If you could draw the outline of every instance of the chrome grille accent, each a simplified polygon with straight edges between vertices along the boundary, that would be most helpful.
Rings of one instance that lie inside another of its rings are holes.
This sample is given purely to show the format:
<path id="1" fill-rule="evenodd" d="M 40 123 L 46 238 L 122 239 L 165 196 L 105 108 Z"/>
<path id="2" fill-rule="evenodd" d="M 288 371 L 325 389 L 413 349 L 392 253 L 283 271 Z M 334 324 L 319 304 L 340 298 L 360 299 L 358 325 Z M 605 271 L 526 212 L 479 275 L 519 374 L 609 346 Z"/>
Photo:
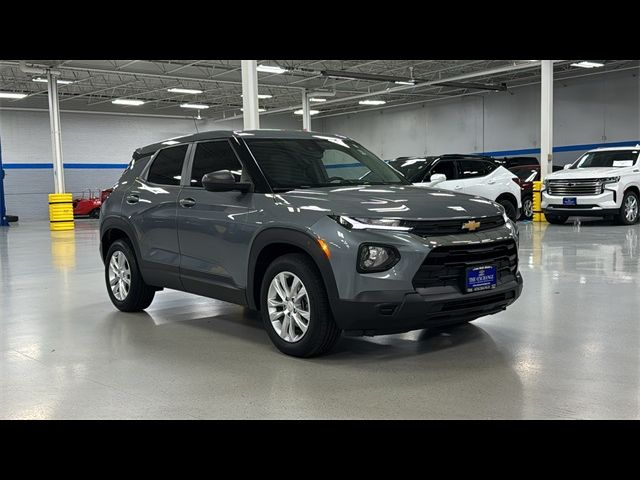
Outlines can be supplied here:
<path id="1" fill-rule="evenodd" d="M 548 195 L 563 196 L 574 196 L 595 195 L 599 195 L 603 193 L 603 185 L 598 179 L 572 179 L 570 180 L 549 180 L 547 190 Z"/>

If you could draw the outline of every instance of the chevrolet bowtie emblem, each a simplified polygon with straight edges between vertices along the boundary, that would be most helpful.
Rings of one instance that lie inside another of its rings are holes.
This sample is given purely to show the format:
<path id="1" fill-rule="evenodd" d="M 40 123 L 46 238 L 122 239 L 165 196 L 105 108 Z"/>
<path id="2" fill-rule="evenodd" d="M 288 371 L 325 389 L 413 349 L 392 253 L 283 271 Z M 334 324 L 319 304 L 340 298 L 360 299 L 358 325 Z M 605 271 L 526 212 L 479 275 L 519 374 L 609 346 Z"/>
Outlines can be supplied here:
<path id="1" fill-rule="evenodd" d="M 479 228 L 481 224 L 480 222 L 474 220 L 470 220 L 463 224 L 462 225 L 462 229 L 466 229 L 469 231 L 473 231 Z"/>

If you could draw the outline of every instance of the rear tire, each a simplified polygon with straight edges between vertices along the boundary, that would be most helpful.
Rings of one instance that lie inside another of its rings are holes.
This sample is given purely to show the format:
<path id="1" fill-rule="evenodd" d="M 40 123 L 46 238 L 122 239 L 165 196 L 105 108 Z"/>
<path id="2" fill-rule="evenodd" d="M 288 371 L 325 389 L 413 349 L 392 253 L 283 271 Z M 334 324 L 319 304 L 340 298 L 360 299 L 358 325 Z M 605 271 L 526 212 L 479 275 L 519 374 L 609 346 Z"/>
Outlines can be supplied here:
<path id="1" fill-rule="evenodd" d="M 274 260 L 267 269 L 262 281 L 260 298 L 261 314 L 265 328 L 272 342 L 283 353 L 298 357 L 309 357 L 321 355 L 329 351 L 339 339 L 341 332 L 334 320 L 323 280 L 314 263 L 305 254 L 286 254 Z M 304 314 L 309 317 L 305 324 Z"/>
<path id="2" fill-rule="evenodd" d="M 617 223 L 624 225 L 631 225 L 637 223 L 639 216 L 639 200 L 637 194 L 632 191 L 627 191 L 624 195 L 620 212 L 616 218 Z"/>
<path id="3" fill-rule="evenodd" d="M 518 210 L 516 205 L 515 205 L 509 200 L 502 198 L 504 199 L 500 199 L 496 202 L 503 206 L 508 217 L 510 219 L 513 221 L 516 221 L 518 217 Z"/>
<path id="4" fill-rule="evenodd" d="M 563 224 L 567 221 L 568 217 L 568 216 L 563 215 L 545 214 L 545 217 L 547 221 L 551 224 L 555 224 L 559 225 Z"/>
<path id="5" fill-rule="evenodd" d="M 124 312 L 137 312 L 146 309 L 151 303 L 155 295 L 155 289 L 145 283 L 140 272 L 134 252 L 127 241 L 121 239 L 115 241 L 108 250 L 105 262 L 105 280 L 108 293 L 111 300 L 115 307 Z M 115 281 L 114 286 L 110 285 Z"/>

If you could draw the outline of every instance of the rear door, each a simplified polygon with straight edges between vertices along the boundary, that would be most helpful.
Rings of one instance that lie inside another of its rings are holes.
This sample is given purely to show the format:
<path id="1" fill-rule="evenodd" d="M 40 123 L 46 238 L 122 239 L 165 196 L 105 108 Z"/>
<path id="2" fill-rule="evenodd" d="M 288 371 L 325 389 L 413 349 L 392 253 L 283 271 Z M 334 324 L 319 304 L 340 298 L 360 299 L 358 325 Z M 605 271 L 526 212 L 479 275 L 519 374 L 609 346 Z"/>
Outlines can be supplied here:
<path id="1" fill-rule="evenodd" d="M 189 149 L 189 144 L 182 144 L 159 150 L 139 177 L 135 179 L 124 195 L 122 206 L 122 214 L 129 219 L 136 232 L 141 257 L 140 261 L 143 274 L 146 282 L 153 285 L 180 289 L 179 272 L 179 252 L 177 230 L 177 204 L 183 172 L 186 166 L 184 161 Z"/>
<path id="2" fill-rule="evenodd" d="M 458 174 L 462 188 L 462 192 L 467 194 L 476 195 L 495 200 L 500 193 L 501 187 L 494 176 L 498 166 L 489 161 L 480 159 L 458 159 L 457 163 L 458 167 Z"/>
<path id="3" fill-rule="evenodd" d="M 180 275 L 184 289 L 190 292 L 217 298 L 236 303 L 244 303 L 242 281 L 245 277 L 249 242 L 251 234 L 246 225 L 246 215 L 252 203 L 253 194 L 236 191 L 222 192 L 211 192 L 204 189 L 201 182 L 203 175 L 220 170 L 229 170 L 235 176 L 237 181 L 250 181 L 248 174 L 244 169 L 228 139 L 212 140 L 194 144 L 188 169 L 188 186 L 183 187 L 178 200 L 178 233 L 181 257 L 180 262 Z"/>

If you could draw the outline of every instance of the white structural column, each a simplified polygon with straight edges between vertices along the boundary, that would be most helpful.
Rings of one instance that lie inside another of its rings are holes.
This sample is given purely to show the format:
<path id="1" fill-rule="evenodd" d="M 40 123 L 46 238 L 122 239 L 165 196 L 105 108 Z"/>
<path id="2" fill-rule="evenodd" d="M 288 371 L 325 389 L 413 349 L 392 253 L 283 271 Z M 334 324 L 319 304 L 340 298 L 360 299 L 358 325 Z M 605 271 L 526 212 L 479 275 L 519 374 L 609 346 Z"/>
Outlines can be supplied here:
<path id="1" fill-rule="evenodd" d="M 259 129 L 258 94 L 257 60 L 241 60 L 242 80 L 243 104 L 243 124 L 245 130 L 250 130 Z"/>
<path id="2" fill-rule="evenodd" d="M 52 147 L 55 193 L 65 193 L 65 188 L 63 158 L 61 140 L 61 131 L 60 122 L 59 103 L 56 78 L 50 70 L 47 74 L 48 86 L 48 93 Z"/>
<path id="3" fill-rule="evenodd" d="M 306 89 L 302 91 L 302 112 L 303 126 L 303 130 L 307 131 L 311 131 L 311 119 L 309 103 L 309 93 Z"/>
<path id="4" fill-rule="evenodd" d="M 541 179 L 543 179 L 552 172 L 553 144 L 553 60 L 541 60 L 541 154 L 540 158 L 541 172 Z"/>

